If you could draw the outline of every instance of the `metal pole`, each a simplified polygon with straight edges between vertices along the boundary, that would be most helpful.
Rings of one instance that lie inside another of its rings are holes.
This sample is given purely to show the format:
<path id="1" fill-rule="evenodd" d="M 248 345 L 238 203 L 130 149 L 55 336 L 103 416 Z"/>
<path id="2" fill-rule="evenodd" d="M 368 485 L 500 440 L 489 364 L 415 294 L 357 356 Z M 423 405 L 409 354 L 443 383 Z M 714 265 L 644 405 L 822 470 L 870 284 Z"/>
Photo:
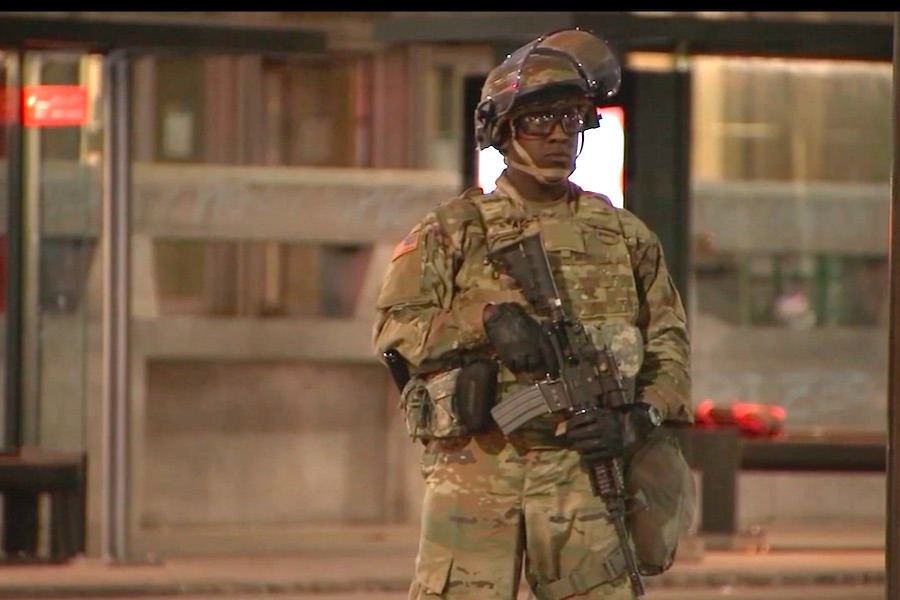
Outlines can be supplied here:
<path id="1" fill-rule="evenodd" d="M 130 126 L 129 111 L 130 105 L 129 58 L 123 51 L 108 54 L 104 63 L 105 120 L 104 124 L 105 148 L 103 198 L 103 248 L 104 295 L 103 312 L 103 405 L 104 409 L 102 554 L 107 559 L 120 562 L 128 560 L 129 554 L 129 414 L 129 371 L 130 247 L 129 243 L 130 223 Z"/>
<path id="2" fill-rule="evenodd" d="M 22 348 L 23 326 L 22 290 L 23 256 L 23 230 L 24 192 L 22 171 L 24 150 L 23 146 L 21 102 L 24 68 L 24 51 L 17 51 L 14 60 L 7 61 L 8 74 L 6 85 L 8 92 L 6 102 L 10 117 L 6 124 L 8 149 L 7 172 L 8 202 L 7 211 L 6 254 L 7 267 L 4 416 L 2 451 L 16 452 L 22 443 L 22 381 L 23 361 Z"/>
<path id="3" fill-rule="evenodd" d="M 887 512 L 886 552 L 887 600 L 900 600 L 900 530 L 900 482 L 897 477 L 900 464 L 900 389 L 900 303 L 900 217 L 900 131 L 900 102 L 897 97 L 897 86 L 900 80 L 900 12 L 894 12 L 893 76 L 893 157 L 889 254 L 890 274 L 889 358 L 888 365 L 888 419 Z"/>
<path id="4" fill-rule="evenodd" d="M 21 304 L 22 325 L 21 350 L 21 438 L 20 443 L 24 445 L 40 445 L 41 393 L 43 378 L 41 361 L 43 316 L 40 304 L 42 239 L 43 235 L 42 176 L 43 170 L 42 151 L 43 133 L 40 127 L 23 127 L 21 131 L 23 155 L 22 170 L 22 189 Z M 25 52 L 23 56 L 22 86 L 41 83 L 44 54 L 40 52 Z"/>

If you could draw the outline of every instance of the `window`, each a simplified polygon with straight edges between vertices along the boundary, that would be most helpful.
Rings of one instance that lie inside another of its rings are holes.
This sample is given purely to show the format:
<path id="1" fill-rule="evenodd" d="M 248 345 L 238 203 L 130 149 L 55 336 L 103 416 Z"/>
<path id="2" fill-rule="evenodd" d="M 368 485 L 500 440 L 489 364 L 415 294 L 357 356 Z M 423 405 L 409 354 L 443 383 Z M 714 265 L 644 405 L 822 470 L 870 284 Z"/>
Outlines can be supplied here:
<path id="1" fill-rule="evenodd" d="M 693 125 L 691 209 L 693 245 L 691 326 L 692 330 L 694 399 L 726 403 L 736 400 L 777 404 L 787 409 L 786 429 L 815 427 L 883 431 L 886 420 L 885 360 L 888 317 L 888 232 L 890 197 L 892 88 L 891 64 L 832 61 L 700 57 L 693 59 Z"/>

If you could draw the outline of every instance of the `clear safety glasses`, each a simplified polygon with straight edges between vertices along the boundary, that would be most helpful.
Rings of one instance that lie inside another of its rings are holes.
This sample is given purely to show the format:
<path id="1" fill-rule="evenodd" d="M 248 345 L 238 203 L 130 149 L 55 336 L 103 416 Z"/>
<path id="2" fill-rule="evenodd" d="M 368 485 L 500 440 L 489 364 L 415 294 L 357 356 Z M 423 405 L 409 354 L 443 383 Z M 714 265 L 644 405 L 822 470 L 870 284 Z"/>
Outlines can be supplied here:
<path id="1" fill-rule="evenodd" d="M 581 110 L 569 109 L 564 112 L 546 111 L 525 114 L 515 119 L 516 130 L 521 134 L 536 137 L 547 137 L 558 122 L 566 134 L 571 135 L 583 131 L 586 123 L 585 112 Z"/>

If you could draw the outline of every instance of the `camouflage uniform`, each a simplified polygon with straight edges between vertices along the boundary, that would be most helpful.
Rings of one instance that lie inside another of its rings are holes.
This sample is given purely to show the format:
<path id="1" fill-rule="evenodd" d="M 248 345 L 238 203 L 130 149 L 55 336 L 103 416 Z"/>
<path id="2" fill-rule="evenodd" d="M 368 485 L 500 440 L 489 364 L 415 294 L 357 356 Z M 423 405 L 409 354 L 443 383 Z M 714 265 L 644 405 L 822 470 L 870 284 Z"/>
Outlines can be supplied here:
<path id="1" fill-rule="evenodd" d="M 481 316 L 487 303 L 518 302 L 535 315 L 512 279 L 495 271 L 485 258 L 490 249 L 540 230 L 567 310 L 581 320 L 597 341 L 608 343 L 616 354 L 627 389 L 639 399 L 657 406 L 668 420 L 690 421 L 689 343 L 681 300 L 666 270 L 658 238 L 633 213 L 613 207 L 603 195 L 586 192 L 571 183 L 568 197 L 552 203 L 528 202 L 502 174 L 495 191 L 485 195 L 477 187 L 437 207 L 420 222 L 396 249 L 377 302 L 378 318 L 373 334 L 377 352 L 396 347 L 416 373 L 423 374 L 434 402 L 422 465 L 426 485 L 419 552 L 409 598 L 436 597 L 514 598 L 516 594 L 524 549 L 526 577 L 538 598 L 592 597 L 622 599 L 634 597 L 622 566 L 620 547 L 603 501 L 591 493 L 588 476 L 576 451 L 566 448 L 558 434 L 563 416 L 539 417 L 506 438 L 498 428 L 470 436 L 460 427 L 451 405 L 452 386 L 443 382 L 461 354 L 485 352 L 487 342 Z M 499 400 L 528 384 L 501 365 L 499 376 Z"/>

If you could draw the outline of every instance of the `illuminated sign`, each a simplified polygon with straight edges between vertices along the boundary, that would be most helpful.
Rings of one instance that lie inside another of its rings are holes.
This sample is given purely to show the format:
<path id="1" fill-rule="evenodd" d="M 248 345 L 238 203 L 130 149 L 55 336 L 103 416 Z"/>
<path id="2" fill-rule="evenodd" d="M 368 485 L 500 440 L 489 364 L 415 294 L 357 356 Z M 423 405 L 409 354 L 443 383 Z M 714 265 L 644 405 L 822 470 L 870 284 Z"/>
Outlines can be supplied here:
<path id="1" fill-rule="evenodd" d="M 87 92 L 86 87 L 77 85 L 34 85 L 23 87 L 23 125 L 29 127 L 50 127 L 81 126 L 87 122 Z"/>
<path id="2" fill-rule="evenodd" d="M 599 127 L 584 132 L 584 145 L 576 163 L 576 169 L 569 179 L 586 190 L 601 193 L 609 197 L 615 206 L 622 208 L 624 203 L 624 151 L 625 143 L 624 112 L 621 107 L 605 107 L 597 109 L 601 117 Z M 493 146 L 479 152 L 478 161 L 478 184 L 486 193 L 495 189 L 495 182 L 505 167 L 502 155 Z"/>

